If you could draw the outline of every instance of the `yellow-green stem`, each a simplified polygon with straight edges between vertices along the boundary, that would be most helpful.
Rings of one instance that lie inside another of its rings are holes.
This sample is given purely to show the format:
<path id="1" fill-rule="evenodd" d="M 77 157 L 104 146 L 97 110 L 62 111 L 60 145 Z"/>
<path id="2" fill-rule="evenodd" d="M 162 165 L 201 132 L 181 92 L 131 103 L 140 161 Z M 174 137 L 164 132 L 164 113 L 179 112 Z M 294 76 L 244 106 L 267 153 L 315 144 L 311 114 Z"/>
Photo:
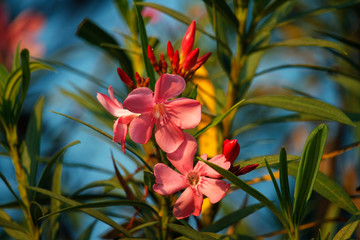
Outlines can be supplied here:
<path id="1" fill-rule="evenodd" d="M 166 240 L 167 238 L 167 224 L 169 220 L 168 213 L 169 205 L 168 207 L 168 202 L 166 198 L 167 197 L 162 197 L 161 200 L 161 212 L 160 210 L 161 218 L 161 238 L 162 240 Z"/>
<path id="2" fill-rule="evenodd" d="M 24 170 L 21 163 L 18 145 L 18 140 L 16 131 L 16 127 L 13 127 L 7 134 L 7 138 L 10 148 L 10 156 L 12 159 L 14 165 L 16 177 L 18 184 L 18 189 L 20 197 L 23 203 L 23 212 L 29 228 L 30 234 L 31 239 L 38 240 L 40 236 L 40 234 L 32 219 L 30 209 L 30 203 L 27 190 L 26 188 L 29 184 Z"/>

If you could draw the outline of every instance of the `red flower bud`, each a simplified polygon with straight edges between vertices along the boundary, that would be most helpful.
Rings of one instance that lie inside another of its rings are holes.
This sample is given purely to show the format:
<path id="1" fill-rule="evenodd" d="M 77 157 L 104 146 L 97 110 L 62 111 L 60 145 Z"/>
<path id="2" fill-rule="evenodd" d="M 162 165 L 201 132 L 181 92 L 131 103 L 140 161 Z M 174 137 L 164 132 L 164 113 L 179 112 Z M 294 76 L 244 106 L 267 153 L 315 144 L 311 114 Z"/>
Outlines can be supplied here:
<path id="1" fill-rule="evenodd" d="M 236 139 L 228 140 L 227 138 L 223 143 L 223 153 L 228 161 L 232 164 L 236 159 L 240 151 L 240 146 L 237 141 Z"/>
<path id="2" fill-rule="evenodd" d="M 196 48 L 188 54 L 182 66 L 182 67 L 184 71 L 188 71 L 193 67 L 194 67 L 195 64 L 199 54 L 199 50 L 200 49 Z"/>
<path id="3" fill-rule="evenodd" d="M 237 170 L 235 174 L 236 175 L 238 176 L 241 175 L 245 174 L 252 171 L 257 168 L 259 164 L 250 164 L 252 165 L 248 165 Z"/>
<path id="4" fill-rule="evenodd" d="M 168 41 L 167 48 L 167 53 L 170 63 L 172 63 L 172 61 L 174 53 L 173 47 L 170 41 Z"/>
<path id="5" fill-rule="evenodd" d="M 164 58 L 164 54 L 162 53 L 161 52 L 159 63 L 160 69 L 161 67 L 161 72 L 165 74 L 167 71 L 167 64 Z"/>
<path id="6" fill-rule="evenodd" d="M 122 69 L 118 68 L 117 67 L 117 71 L 120 78 L 126 85 L 132 89 L 136 89 L 135 88 L 133 81 L 130 78 Z"/>
<path id="7" fill-rule="evenodd" d="M 185 59 L 189 52 L 192 50 L 194 42 L 195 36 L 196 25 L 195 21 L 192 21 L 187 30 L 182 41 L 181 49 L 180 54 L 181 58 L 180 63 L 182 63 Z"/>
<path id="8" fill-rule="evenodd" d="M 197 60 L 195 65 L 191 70 L 195 72 L 195 71 L 203 65 L 208 59 L 211 55 L 212 53 L 210 52 L 198 58 L 198 60 Z"/>
<path id="9" fill-rule="evenodd" d="M 157 63 L 157 61 L 152 48 L 150 45 L 148 45 L 147 50 L 147 54 L 151 64 L 152 64 L 155 71 L 158 72 L 160 71 L 160 69 Z"/>
<path id="10" fill-rule="evenodd" d="M 178 67 L 179 63 L 179 54 L 178 50 L 176 50 L 173 56 L 173 60 L 171 64 L 172 72 L 173 74 L 177 74 Z"/>

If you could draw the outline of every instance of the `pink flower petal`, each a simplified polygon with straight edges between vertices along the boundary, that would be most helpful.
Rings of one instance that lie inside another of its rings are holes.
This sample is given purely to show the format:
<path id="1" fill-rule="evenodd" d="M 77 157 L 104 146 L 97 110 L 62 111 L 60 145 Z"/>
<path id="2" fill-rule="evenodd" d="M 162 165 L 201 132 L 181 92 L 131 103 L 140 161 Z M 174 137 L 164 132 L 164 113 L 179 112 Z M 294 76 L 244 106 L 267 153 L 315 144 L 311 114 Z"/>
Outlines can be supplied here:
<path id="1" fill-rule="evenodd" d="M 163 103 L 167 101 L 168 99 L 176 97 L 180 94 L 182 93 L 185 88 L 186 84 L 184 79 L 180 76 L 178 75 L 166 74 L 162 74 L 160 78 L 156 83 L 155 87 L 154 100 L 155 103 Z"/>
<path id="2" fill-rule="evenodd" d="M 203 193 L 199 190 L 195 190 L 194 193 L 194 210 L 192 214 L 195 216 L 201 215 L 200 214 L 202 209 L 203 199 Z"/>
<path id="3" fill-rule="evenodd" d="M 196 165 L 194 169 L 194 171 L 198 172 L 201 176 L 207 176 L 213 178 L 219 178 L 222 176 L 221 175 L 209 166 L 203 162 L 199 161 Z M 229 169 L 231 165 L 231 163 L 230 162 L 226 160 L 225 156 L 222 154 L 218 155 L 217 155 L 211 159 L 209 161 L 216 164 L 221 167 L 225 169 Z M 207 160 L 205 159 L 202 154 L 201 158 Z"/>
<path id="4" fill-rule="evenodd" d="M 174 216 L 178 219 L 181 219 L 189 217 L 194 210 L 194 193 L 192 188 L 190 187 L 189 187 L 185 189 L 185 190 L 180 196 L 177 200 L 174 205 L 173 212 Z"/>
<path id="5" fill-rule="evenodd" d="M 199 186 L 199 190 L 200 192 L 208 197 L 211 203 L 215 203 L 219 201 L 223 198 L 230 187 L 230 185 L 226 183 L 226 182 L 222 180 L 209 178 L 205 177 L 202 177 L 200 182 L 198 186 Z"/>
<path id="6" fill-rule="evenodd" d="M 131 121 L 129 128 L 129 134 L 132 140 L 137 143 L 143 144 L 147 142 L 150 138 L 152 134 L 153 123 L 152 118 L 152 114 L 142 114 Z"/>
<path id="7" fill-rule="evenodd" d="M 122 104 L 116 99 L 114 95 L 114 91 L 112 86 L 109 86 L 108 91 L 110 98 L 117 106 L 118 104 L 118 107 L 123 108 Z"/>
<path id="8" fill-rule="evenodd" d="M 191 99 L 183 98 L 179 98 L 168 102 L 167 107 L 167 111 L 174 123 L 182 129 L 191 129 L 196 127 L 199 123 L 201 119 L 201 105 L 199 101 Z"/>
<path id="9" fill-rule="evenodd" d="M 155 183 L 153 186 L 153 190 L 159 194 L 164 195 L 170 195 L 179 191 L 189 186 L 188 185 L 184 176 L 176 172 L 172 169 L 166 165 L 161 163 L 159 163 L 154 166 Z"/>
<path id="10" fill-rule="evenodd" d="M 123 106 L 124 104 L 124 107 L 132 112 L 137 113 L 147 113 L 152 111 L 154 103 L 153 102 L 153 93 L 150 88 L 143 87 L 142 87 L 134 89 L 132 92 L 130 92 L 128 96 L 125 100 Z"/>
<path id="11" fill-rule="evenodd" d="M 155 137 L 156 141 L 161 149 L 165 152 L 167 153 L 171 153 L 178 149 L 179 146 L 181 145 L 185 138 L 183 132 L 175 125 L 171 119 L 170 118 L 167 122 L 162 125 L 161 124 L 157 124 L 155 128 Z"/>
<path id="12" fill-rule="evenodd" d="M 121 115 L 121 111 L 124 110 L 121 108 L 113 101 L 106 95 L 101 93 L 97 93 L 97 98 L 100 103 L 108 112 L 114 116 L 118 117 Z"/>
<path id="13" fill-rule="evenodd" d="M 124 124 L 120 123 L 119 119 L 117 119 L 114 124 L 113 126 L 113 130 L 114 134 L 113 142 L 120 142 L 121 146 L 122 144 L 122 149 L 125 154 L 125 143 L 127 131 L 127 124 Z"/>
<path id="14" fill-rule="evenodd" d="M 118 114 L 120 115 L 119 118 L 120 123 L 124 124 L 128 124 L 136 117 L 140 115 L 140 114 L 133 113 L 128 110 L 124 109 L 120 109 L 122 110 L 118 110 Z"/>
<path id="15" fill-rule="evenodd" d="M 167 158 L 171 163 L 178 171 L 184 175 L 189 171 L 193 169 L 193 159 L 195 155 L 197 148 L 197 144 L 195 138 L 189 134 L 185 133 L 184 132 L 185 139 L 183 142 L 176 151 L 167 154 Z"/>

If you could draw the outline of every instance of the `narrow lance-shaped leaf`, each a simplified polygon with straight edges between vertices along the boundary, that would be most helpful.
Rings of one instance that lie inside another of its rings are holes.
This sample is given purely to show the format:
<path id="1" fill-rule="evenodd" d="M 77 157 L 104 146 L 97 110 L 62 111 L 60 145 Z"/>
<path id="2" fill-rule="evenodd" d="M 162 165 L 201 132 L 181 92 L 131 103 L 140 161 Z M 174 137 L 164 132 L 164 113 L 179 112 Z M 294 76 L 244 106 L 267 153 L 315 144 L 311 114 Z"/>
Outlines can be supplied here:
<path id="1" fill-rule="evenodd" d="M 244 218 L 251 214 L 265 206 L 261 203 L 257 203 L 259 204 L 254 204 L 237 210 L 223 217 L 210 225 L 206 226 L 206 227 L 200 230 L 203 232 L 217 232 L 228 227 L 229 227 Z"/>
<path id="2" fill-rule="evenodd" d="M 333 180 L 321 172 L 318 172 L 318 174 L 314 184 L 314 190 L 321 195 L 330 201 L 334 204 L 352 214 L 355 214 L 358 210 L 352 200 L 342 187 L 337 183 Z M 299 162 L 293 162 L 288 164 L 289 174 L 295 177 L 297 176 L 297 171 L 299 167 Z"/>
<path id="3" fill-rule="evenodd" d="M 272 211 L 274 215 L 278 218 L 283 225 L 286 230 L 289 231 L 289 229 L 287 221 L 283 216 L 280 211 L 274 204 L 274 203 L 267 198 L 261 193 L 252 187 L 245 183 L 245 182 L 229 171 L 226 170 L 213 163 L 204 160 L 197 156 L 198 160 L 202 161 L 208 165 L 223 176 L 223 177 L 227 179 L 232 183 L 250 195 L 259 201 Z"/>
<path id="4" fill-rule="evenodd" d="M 360 210 L 358 213 L 354 215 L 346 222 L 344 227 L 340 229 L 333 239 L 334 240 L 346 240 L 351 239 L 351 238 L 353 234 L 360 222 Z"/>
<path id="5" fill-rule="evenodd" d="M 94 209 L 89 208 L 91 209 L 78 209 L 81 211 L 101 221 L 118 230 L 125 235 L 125 236 L 130 237 L 131 235 L 127 230 L 105 215 L 102 213 Z M 52 192 L 45 189 L 34 187 L 28 187 L 30 190 L 35 191 L 42 194 L 58 200 L 71 206 L 76 206 L 81 205 L 81 203 Z"/>
<path id="6" fill-rule="evenodd" d="M 200 135 L 205 132 L 209 129 L 215 126 L 221 122 L 222 122 L 222 120 L 234 110 L 241 105 L 244 101 L 245 100 L 241 100 L 233 106 L 226 112 L 223 114 L 219 115 L 212 120 L 208 125 L 198 131 L 194 136 L 196 138 Z"/>
<path id="7" fill-rule="evenodd" d="M 169 223 L 166 225 L 173 230 L 193 240 L 214 240 L 217 238 L 214 238 L 204 233 L 200 232 L 197 231 L 190 227 L 177 224 Z"/>
<path id="8" fill-rule="evenodd" d="M 293 222 L 297 226 L 299 225 L 303 217 L 306 207 L 308 201 L 311 195 L 316 178 L 318 172 L 328 133 L 328 128 L 325 124 L 321 124 L 313 130 L 308 137 L 303 150 L 297 175 L 294 193 Z"/>
<path id="9" fill-rule="evenodd" d="M 286 40 L 282 42 L 275 43 L 265 46 L 256 49 L 248 54 L 253 53 L 259 51 L 261 51 L 276 47 L 300 47 L 304 46 L 309 47 L 313 46 L 318 47 L 331 48 L 336 50 L 344 54 L 346 54 L 346 53 L 342 47 L 336 43 L 331 41 L 320 39 L 316 39 L 308 37 L 303 37 L 305 38 L 301 38 Z"/>
<path id="10" fill-rule="evenodd" d="M 242 105 L 253 104 L 263 105 L 265 106 L 282 108 L 286 110 L 293 111 L 306 114 L 311 115 L 327 120 L 331 120 L 346 124 L 351 126 L 355 126 L 353 122 L 339 109 L 331 105 L 326 103 L 319 100 L 314 99 L 300 96 L 261 96 L 246 100 Z"/>
<path id="11" fill-rule="evenodd" d="M 119 45 L 114 38 L 107 33 L 97 25 L 93 22 L 85 18 L 80 24 L 76 33 L 77 35 L 85 40 L 89 43 L 104 49 L 110 55 L 118 60 L 120 64 L 122 69 L 130 76 L 135 76 L 134 73 L 132 64 L 129 58 L 125 52 L 120 49 L 110 48 L 100 45 L 106 43 L 114 44 L 115 45 Z"/>
<path id="12" fill-rule="evenodd" d="M 279 169 L 280 181 L 280 185 L 282 196 L 283 208 L 285 212 L 284 213 L 289 217 L 287 218 L 292 218 L 292 204 L 291 200 L 289 183 L 288 178 L 288 164 L 286 151 L 284 147 L 282 147 L 280 151 L 280 160 Z"/>
<path id="13" fill-rule="evenodd" d="M 139 31 L 141 43 L 142 53 L 147 74 L 147 75 L 150 79 L 150 83 L 149 85 L 150 89 L 154 90 L 155 84 L 155 77 L 153 68 L 147 56 L 147 53 L 148 39 L 146 31 L 144 22 L 140 12 L 137 6 L 135 4 L 135 8 L 137 16 Z"/>

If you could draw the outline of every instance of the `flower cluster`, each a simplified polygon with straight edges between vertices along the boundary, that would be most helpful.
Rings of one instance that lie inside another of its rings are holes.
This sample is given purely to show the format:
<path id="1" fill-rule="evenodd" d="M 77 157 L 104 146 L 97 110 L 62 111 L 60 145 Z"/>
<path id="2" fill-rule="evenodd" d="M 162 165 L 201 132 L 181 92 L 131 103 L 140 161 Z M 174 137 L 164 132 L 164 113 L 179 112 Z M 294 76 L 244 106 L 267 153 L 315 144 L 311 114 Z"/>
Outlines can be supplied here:
<path id="1" fill-rule="evenodd" d="M 198 58 L 199 54 L 199 48 L 192 49 L 194 44 L 195 36 L 196 24 L 194 20 L 188 28 L 183 38 L 181 47 L 180 54 L 178 50 L 174 51 L 173 47 L 170 41 L 168 41 L 167 48 L 167 53 L 170 64 L 170 68 L 169 72 L 183 77 L 187 81 L 191 79 L 196 71 L 207 61 L 211 54 L 210 52 Z M 149 44 L 147 50 L 148 57 L 155 71 L 160 75 L 164 74 L 168 72 L 168 65 L 165 60 L 163 52 L 162 54 L 161 52 L 159 61 L 158 62 L 155 56 L 152 48 Z"/>
<path id="2" fill-rule="evenodd" d="M 173 50 L 170 42 L 168 46 L 168 54 L 173 74 L 167 74 L 167 67 L 162 53 L 159 64 L 155 64 L 152 49 L 148 48 L 149 57 L 154 67 L 159 67 L 158 71 L 160 76 L 155 85 L 154 92 L 148 87 L 149 79 L 141 78 L 136 72 L 136 81 L 132 81 L 124 71 L 118 68 L 118 73 L 121 80 L 132 90 L 122 104 L 115 98 L 113 87 L 109 87 L 108 92 L 109 96 L 97 92 L 97 98 L 101 105 L 111 114 L 117 118 L 113 126 L 114 136 L 113 141 L 120 143 L 125 154 L 125 142 L 128 129 L 130 138 L 137 143 L 146 144 L 154 134 L 157 145 L 166 153 L 167 158 L 177 171 L 162 163 L 157 163 L 154 167 L 155 183 L 152 189 L 157 193 L 163 195 L 170 195 L 185 189 L 175 203 L 173 213 L 176 218 L 181 219 L 188 217 L 192 214 L 197 217 L 201 212 L 204 194 L 212 204 L 221 200 L 230 188 L 229 184 L 222 180 L 222 176 L 202 161 L 193 166 L 194 157 L 197 151 L 197 144 L 195 138 L 182 130 L 186 129 L 193 129 L 198 125 L 201 119 L 201 106 L 199 101 L 182 97 L 179 97 L 186 87 L 186 82 L 184 78 L 190 78 L 198 68 L 206 61 L 210 53 L 198 59 L 198 49 L 191 50 L 194 42 L 195 28 L 195 22 L 192 22 L 187 31 L 183 40 L 180 55 Z M 223 147 L 223 154 L 217 155 L 208 161 L 239 175 L 254 170 L 258 165 L 249 165 L 242 168 L 232 165 L 239 153 L 240 147 L 236 140 L 225 140 Z M 200 156 L 203 160 L 207 161 L 207 153 Z"/>

